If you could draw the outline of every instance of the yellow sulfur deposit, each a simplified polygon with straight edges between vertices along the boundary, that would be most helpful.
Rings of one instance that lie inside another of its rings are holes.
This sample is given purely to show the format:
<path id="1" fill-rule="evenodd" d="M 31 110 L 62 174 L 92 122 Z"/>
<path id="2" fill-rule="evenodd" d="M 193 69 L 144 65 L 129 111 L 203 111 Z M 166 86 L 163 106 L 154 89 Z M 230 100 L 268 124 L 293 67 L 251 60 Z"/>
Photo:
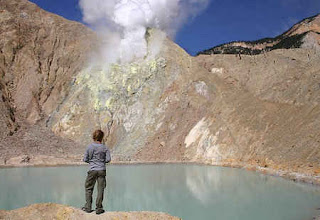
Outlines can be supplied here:
<path id="1" fill-rule="evenodd" d="M 115 102 L 120 102 L 125 97 L 129 97 L 137 92 L 143 86 L 144 82 L 148 80 L 157 73 L 159 69 L 163 69 L 163 59 L 154 59 L 152 60 L 144 61 L 137 63 L 126 64 L 126 65 L 113 64 L 108 68 L 95 68 L 87 69 L 78 75 L 75 81 L 75 85 L 83 87 L 88 88 L 90 92 L 91 102 L 93 103 L 93 107 L 97 112 L 105 108 L 110 110 L 114 110 L 113 105 L 114 107 Z"/>

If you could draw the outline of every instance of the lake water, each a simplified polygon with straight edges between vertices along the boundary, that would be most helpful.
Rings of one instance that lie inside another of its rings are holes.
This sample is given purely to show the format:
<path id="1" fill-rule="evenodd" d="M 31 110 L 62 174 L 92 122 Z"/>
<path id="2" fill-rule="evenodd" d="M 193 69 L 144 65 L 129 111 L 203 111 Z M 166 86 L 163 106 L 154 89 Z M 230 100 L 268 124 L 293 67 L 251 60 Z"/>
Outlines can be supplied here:
<path id="1" fill-rule="evenodd" d="M 202 219 L 237 220 L 265 220 L 306 220 L 320 214 L 316 208 L 320 208 L 320 191 L 319 187 L 294 182 L 245 170 L 210 166 L 188 165 L 114 165 L 108 166 L 107 177 L 107 190 L 103 206 L 109 211 L 160 211 L 186 219 L 198 220 Z M 18 168 L 0 169 L 0 209 L 11 210 L 35 203 L 45 203 L 49 202 L 65 204 L 80 208 L 84 203 L 84 181 L 86 177 L 87 166 L 77 167 L 27 168 Z"/>

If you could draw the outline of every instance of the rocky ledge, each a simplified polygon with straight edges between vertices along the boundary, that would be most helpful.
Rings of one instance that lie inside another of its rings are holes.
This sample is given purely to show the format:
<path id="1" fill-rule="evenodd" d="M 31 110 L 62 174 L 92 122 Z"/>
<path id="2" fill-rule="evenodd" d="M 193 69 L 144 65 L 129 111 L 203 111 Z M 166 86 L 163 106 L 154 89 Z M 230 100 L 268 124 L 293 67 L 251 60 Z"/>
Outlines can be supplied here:
<path id="1" fill-rule="evenodd" d="M 8 219 L 12 220 L 21 219 L 31 219 L 33 220 L 52 219 L 56 220 L 65 219 L 71 220 L 76 219 L 88 219 L 92 220 L 97 219 L 102 219 L 106 220 L 110 219 L 116 219 L 137 220 L 135 219 L 144 220 L 159 220 L 163 219 L 170 220 L 177 220 L 180 218 L 174 217 L 164 213 L 148 212 L 107 212 L 98 216 L 94 212 L 89 214 L 82 211 L 83 210 L 78 209 L 68 206 L 57 204 L 48 203 L 46 204 L 34 204 L 27 207 L 22 208 L 10 211 L 0 211 L 0 219 Z"/>

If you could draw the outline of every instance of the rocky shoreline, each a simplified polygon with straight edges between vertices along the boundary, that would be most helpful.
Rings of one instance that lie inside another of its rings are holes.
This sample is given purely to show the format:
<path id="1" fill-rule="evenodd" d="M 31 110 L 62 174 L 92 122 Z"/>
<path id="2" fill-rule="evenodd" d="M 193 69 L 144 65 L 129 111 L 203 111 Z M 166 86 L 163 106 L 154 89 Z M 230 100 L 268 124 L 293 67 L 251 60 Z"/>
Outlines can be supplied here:
<path id="1" fill-rule="evenodd" d="M 34 204 L 30 206 L 15 210 L 9 211 L 0 211 L 0 219 L 9 219 L 11 220 L 20 219 L 19 216 L 24 216 L 24 219 L 42 219 L 44 212 L 46 218 L 57 219 L 115 219 L 155 219 L 159 220 L 164 219 L 170 219 L 174 220 L 179 218 L 173 217 L 164 213 L 146 212 L 108 212 L 102 215 L 98 216 L 94 214 L 87 214 L 78 209 L 62 205 L 48 203 L 50 204 Z M 214 163 L 194 161 L 149 161 L 115 160 L 110 164 L 117 165 L 162 164 L 193 164 L 205 166 L 214 166 L 229 167 L 249 170 L 268 175 L 284 178 L 288 180 L 310 184 L 317 186 L 320 186 L 320 176 L 314 176 L 301 173 L 281 170 L 276 170 L 269 168 L 239 163 Z M 81 155 L 74 155 L 66 157 L 58 157 L 41 155 L 37 156 L 29 156 L 25 155 L 11 158 L 4 163 L 4 160 L 0 161 L 0 168 L 39 167 L 79 166 L 86 166 L 86 164 L 81 161 Z M 315 220 L 320 220 L 320 216 L 312 218 Z M 41 216 L 40 218 L 34 217 L 34 215 Z"/>
<path id="2" fill-rule="evenodd" d="M 141 212 L 106 212 L 100 215 L 96 215 L 95 213 L 86 213 L 79 209 L 65 205 L 49 203 L 43 204 L 34 204 L 29 206 L 14 210 L 8 211 L 0 211 L 0 219 L 8 220 L 29 219 L 35 220 L 39 219 L 66 219 L 70 220 L 83 219 L 103 219 L 107 220 L 115 219 L 136 220 L 134 219 L 147 220 L 160 220 L 164 219 L 169 220 L 178 220 L 181 218 L 174 217 L 169 215 L 165 213 L 140 211 Z"/>
<path id="3" fill-rule="evenodd" d="M 301 182 L 314 185 L 320 186 L 320 176 L 309 175 L 307 174 L 293 171 L 281 170 L 272 169 L 272 168 L 258 166 L 249 164 L 233 162 L 231 163 L 214 163 L 198 161 L 180 161 L 176 160 L 158 161 L 142 161 L 124 160 L 114 159 L 111 164 L 120 165 L 150 164 L 192 164 L 201 165 L 216 166 L 237 168 L 249 170 L 258 172 L 263 174 L 268 175 L 284 178 L 293 181 Z M 71 155 L 67 157 L 60 157 L 41 155 L 36 156 L 32 156 L 24 155 L 0 161 L 0 168 L 30 167 L 46 167 L 69 166 L 74 166 L 87 165 L 81 161 L 82 155 Z"/>

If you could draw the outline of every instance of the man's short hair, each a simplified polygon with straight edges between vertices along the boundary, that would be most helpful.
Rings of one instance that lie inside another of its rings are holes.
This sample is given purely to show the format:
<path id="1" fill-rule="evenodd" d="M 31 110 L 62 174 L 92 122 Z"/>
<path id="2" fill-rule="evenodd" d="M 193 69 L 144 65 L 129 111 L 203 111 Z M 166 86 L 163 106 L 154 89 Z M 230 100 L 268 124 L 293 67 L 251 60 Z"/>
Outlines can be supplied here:
<path id="1" fill-rule="evenodd" d="M 92 137 L 94 141 L 97 141 L 102 142 L 104 136 L 104 132 L 100 130 L 95 130 L 93 133 Z"/>

